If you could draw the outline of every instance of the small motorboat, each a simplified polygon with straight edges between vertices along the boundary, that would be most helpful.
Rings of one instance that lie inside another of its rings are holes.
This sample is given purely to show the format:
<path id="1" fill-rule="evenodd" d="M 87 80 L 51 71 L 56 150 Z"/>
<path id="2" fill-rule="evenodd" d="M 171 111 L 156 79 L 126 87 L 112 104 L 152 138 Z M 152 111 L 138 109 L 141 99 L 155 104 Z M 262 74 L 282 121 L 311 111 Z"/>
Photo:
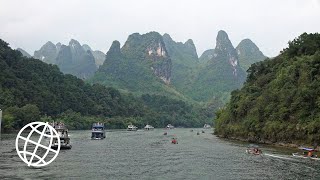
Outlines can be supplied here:
<path id="1" fill-rule="evenodd" d="M 262 154 L 262 150 L 260 149 L 258 145 L 249 145 L 246 150 L 246 153 L 256 155 L 261 155 Z"/>
<path id="2" fill-rule="evenodd" d="M 204 129 L 203 131 L 202 129 L 202 133 L 205 133 Z"/>
<path id="3" fill-rule="evenodd" d="M 174 144 L 178 144 L 177 138 L 172 138 L 171 143 Z"/>
<path id="4" fill-rule="evenodd" d="M 317 150 L 312 148 L 300 147 L 298 148 L 302 151 L 301 152 L 293 153 L 291 154 L 295 157 L 309 159 L 316 160 L 320 160 L 320 159 L 317 154 Z"/>
<path id="5" fill-rule="evenodd" d="M 197 135 L 200 135 L 199 131 L 198 133 L 197 131 Z"/>
<path id="6" fill-rule="evenodd" d="M 167 135 L 169 133 L 165 132 L 164 133 L 163 135 Z"/>

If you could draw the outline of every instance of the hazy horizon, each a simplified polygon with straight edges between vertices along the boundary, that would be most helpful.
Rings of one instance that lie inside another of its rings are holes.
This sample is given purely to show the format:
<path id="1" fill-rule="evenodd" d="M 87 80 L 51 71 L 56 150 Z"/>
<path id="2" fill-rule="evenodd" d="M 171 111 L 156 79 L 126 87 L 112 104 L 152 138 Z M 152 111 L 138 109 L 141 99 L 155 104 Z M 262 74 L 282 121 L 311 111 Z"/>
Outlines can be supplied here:
<path id="1" fill-rule="evenodd" d="M 194 42 L 199 56 L 206 50 L 215 48 L 215 37 L 219 30 L 225 30 L 235 48 L 242 39 L 249 38 L 257 45 L 264 54 L 270 57 L 276 56 L 281 50 L 287 46 L 287 42 L 298 36 L 303 32 L 312 33 L 320 31 L 320 23 L 315 22 L 320 16 L 320 0 L 284 0 L 280 2 L 275 0 L 267 1 L 258 1 L 250 0 L 240 1 L 232 0 L 225 2 L 205 0 L 201 1 L 190 0 L 186 1 L 178 0 L 174 1 L 164 0 L 160 2 L 147 0 L 126 1 L 122 0 L 96 1 L 79 0 L 61 1 L 50 1 L 32 0 L 28 1 L 8 0 L 0 0 L 0 22 L 2 26 L 0 33 L 0 38 L 9 43 L 12 48 L 21 48 L 32 54 L 48 41 L 67 44 L 71 38 L 78 40 L 82 44 L 87 44 L 94 50 L 100 50 L 106 54 L 113 40 L 119 40 L 122 46 L 129 35 L 136 32 L 143 34 L 151 31 L 155 31 L 161 34 L 168 33 L 176 42 L 184 42 L 191 38 Z"/>

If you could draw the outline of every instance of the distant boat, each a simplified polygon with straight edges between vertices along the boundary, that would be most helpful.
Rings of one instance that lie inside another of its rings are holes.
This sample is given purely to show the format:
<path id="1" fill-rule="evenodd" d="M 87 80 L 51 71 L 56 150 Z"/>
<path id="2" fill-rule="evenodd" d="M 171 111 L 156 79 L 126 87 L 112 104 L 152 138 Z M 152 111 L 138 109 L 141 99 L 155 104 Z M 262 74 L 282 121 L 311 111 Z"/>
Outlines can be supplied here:
<path id="1" fill-rule="evenodd" d="M 170 124 L 169 124 L 165 127 L 168 129 L 174 129 L 174 126 Z"/>
<path id="2" fill-rule="evenodd" d="M 93 123 L 92 128 L 92 132 L 91 139 L 98 140 L 104 139 L 106 136 L 105 127 L 103 123 Z"/>
<path id="3" fill-rule="evenodd" d="M 143 128 L 146 130 L 153 130 L 154 128 L 154 127 L 148 124 Z"/>
<path id="4" fill-rule="evenodd" d="M 320 160 L 320 159 L 316 153 L 317 153 L 317 150 L 312 148 L 300 147 L 299 148 L 302 152 L 293 153 L 292 155 L 295 157 L 304 158 L 306 158 L 314 160 Z"/>
<path id="5" fill-rule="evenodd" d="M 164 133 L 163 135 L 167 135 L 169 133 L 165 132 Z"/>
<path id="6" fill-rule="evenodd" d="M 65 123 L 60 122 L 58 123 L 50 123 L 51 126 L 58 132 L 60 140 L 60 149 L 71 149 L 72 147 L 70 143 L 70 139 L 69 135 L 68 130 L 64 124 Z M 51 146 L 52 149 L 58 149 L 58 142 L 57 138 L 53 138 L 53 144 Z"/>
<path id="7" fill-rule="evenodd" d="M 137 127 L 131 124 L 132 125 L 128 125 L 127 130 L 128 131 L 137 131 Z"/>
<path id="8" fill-rule="evenodd" d="M 174 144 L 178 144 L 177 138 L 172 138 L 172 139 L 171 143 Z"/>
<path id="9" fill-rule="evenodd" d="M 260 149 L 258 145 L 251 144 L 247 147 L 246 152 L 246 153 L 256 155 L 261 155 L 262 154 L 262 150 Z"/>
<path id="10" fill-rule="evenodd" d="M 203 128 L 206 129 L 210 129 L 212 127 L 208 124 L 205 124 Z"/>
<path id="11" fill-rule="evenodd" d="M 197 131 L 197 135 L 200 135 L 199 131 L 198 133 Z"/>

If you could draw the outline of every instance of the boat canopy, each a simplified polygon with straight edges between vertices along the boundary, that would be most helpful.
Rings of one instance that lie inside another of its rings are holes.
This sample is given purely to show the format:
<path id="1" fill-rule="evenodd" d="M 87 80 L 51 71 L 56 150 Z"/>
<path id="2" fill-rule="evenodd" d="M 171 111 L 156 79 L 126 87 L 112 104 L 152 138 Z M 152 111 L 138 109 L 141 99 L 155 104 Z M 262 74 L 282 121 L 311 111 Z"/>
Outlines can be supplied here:
<path id="1" fill-rule="evenodd" d="M 94 125 L 93 128 L 104 128 L 104 126 L 100 125 Z"/>
<path id="2" fill-rule="evenodd" d="M 299 148 L 300 150 L 311 151 L 316 151 L 316 150 L 312 148 L 300 147 Z"/>

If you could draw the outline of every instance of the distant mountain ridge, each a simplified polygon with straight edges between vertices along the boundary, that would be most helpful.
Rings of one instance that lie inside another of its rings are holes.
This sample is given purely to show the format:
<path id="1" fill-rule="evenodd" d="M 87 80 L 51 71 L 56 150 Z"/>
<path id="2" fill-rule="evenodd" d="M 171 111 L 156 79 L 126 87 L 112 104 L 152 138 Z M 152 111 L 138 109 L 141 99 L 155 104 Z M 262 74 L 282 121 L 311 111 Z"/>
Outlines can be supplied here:
<path id="1" fill-rule="evenodd" d="M 87 45 L 80 46 L 82 45 L 79 42 L 73 39 L 71 39 L 68 45 L 64 45 L 60 43 L 54 44 L 50 41 L 49 41 L 44 45 L 39 50 L 34 52 L 34 58 L 40 59 L 44 62 L 51 64 L 56 64 L 60 68 L 63 73 L 67 74 L 71 74 L 83 79 L 90 77 L 94 74 L 97 69 L 96 59 L 99 65 L 102 60 L 101 53 L 103 52 L 97 51 L 92 51 L 90 47 Z M 97 60 L 94 55 L 94 53 L 97 57 Z"/>
<path id="2" fill-rule="evenodd" d="M 241 66 L 241 62 L 249 64 L 249 63 L 261 60 L 265 57 L 253 43 L 247 43 L 247 39 L 237 46 L 238 50 L 234 48 L 225 31 L 219 31 L 216 40 L 216 48 L 205 51 L 199 59 L 196 48 L 192 40 L 190 39 L 183 43 L 174 41 L 168 33 L 162 36 L 156 32 L 152 32 L 141 35 L 138 33 L 131 34 L 121 48 L 119 42 L 115 41 L 108 52 L 104 63 L 89 81 L 92 83 L 101 83 L 107 86 L 112 86 L 121 89 L 125 91 L 139 94 L 146 93 L 165 94 L 169 92 L 188 99 L 203 102 L 220 102 L 217 104 L 223 104 L 230 96 L 230 92 L 241 87 L 246 77 L 245 68 Z M 247 59 L 253 57 L 259 57 L 255 59 Z M 260 55 L 259 51 L 263 56 L 256 56 L 255 54 Z M 241 55 L 239 58 L 238 51 Z"/>
<path id="3" fill-rule="evenodd" d="M 166 93 L 194 101 L 209 102 L 218 100 L 224 103 L 230 96 L 230 92 L 235 89 L 240 88 L 246 77 L 246 71 L 251 64 L 262 60 L 266 58 L 256 45 L 249 39 L 243 39 L 235 49 L 225 31 L 219 31 L 216 40 L 216 48 L 205 51 L 199 58 L 193 40 L 189 39 L 185 42 L 176 42 L 166 33 L 162 35 L 156 32 L 152 32 L 144 34 L 134 33 L 130 35 L 122 47 L 118 41 L 114 41 L 107 54 L 100 51 L 93 51 L 89 45 L 85 44 L 81 45 L 77 40 L 71 40 L 68 45 L 62 45 L 60 42 L 55 45 L 49 41 L 39 50 L 35 52 L 35 57 L 45 62 L 58 65 L 62 72 L 75 75 L 80 78 L 85 79 L 92 83 L 100 83 L 108 86 L 112 86 L 124 91 L 140 94 L 145 93 L 152 93 L 165 95 Z"/>

